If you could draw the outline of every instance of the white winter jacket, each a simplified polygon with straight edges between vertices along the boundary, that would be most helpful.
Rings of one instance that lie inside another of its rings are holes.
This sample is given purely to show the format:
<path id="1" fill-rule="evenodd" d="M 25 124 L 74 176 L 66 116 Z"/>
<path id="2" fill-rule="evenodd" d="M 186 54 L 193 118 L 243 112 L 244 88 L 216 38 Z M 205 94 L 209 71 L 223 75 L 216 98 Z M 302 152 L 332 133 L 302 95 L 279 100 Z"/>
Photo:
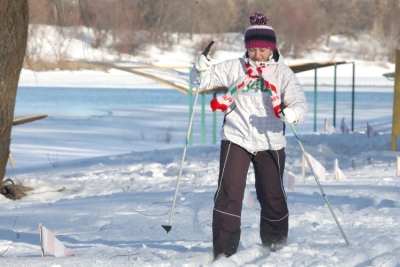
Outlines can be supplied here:
<path id="1" fill-rule="evenodd" d="M 285 131 L 285 123 L 275 116 L 270 96 L 262 87 L 264 83 L 258 79 L 253 79 L 228 108 L 225 113 L 223 126 L 221 132 L 221 139 L 230 141 L 244 148 L 249 152 L 254 154 L 259 151 L 268 150 L 279 150 L 286 146 Z M 273 58 L 265 64 L 278 64 L 274 74 L 274 82 L 281 92 L 281 98 L 286 106 L 297 110 L 299 115 L 298 123 L 304 122 L 307 111 L 307 103 L 303 89 L 294 73 L 288 66 L 284 64 L 282 56 L 280 55 L 277 63 Z M 201 84 L 200 89 L 212 89 L 218 87 L 228 87 L 240 78 L 246 75 L 244 63 L 246 55 L 241 58 L 228 60 L 212 66 L 208 71 L 202 73 Z"/>

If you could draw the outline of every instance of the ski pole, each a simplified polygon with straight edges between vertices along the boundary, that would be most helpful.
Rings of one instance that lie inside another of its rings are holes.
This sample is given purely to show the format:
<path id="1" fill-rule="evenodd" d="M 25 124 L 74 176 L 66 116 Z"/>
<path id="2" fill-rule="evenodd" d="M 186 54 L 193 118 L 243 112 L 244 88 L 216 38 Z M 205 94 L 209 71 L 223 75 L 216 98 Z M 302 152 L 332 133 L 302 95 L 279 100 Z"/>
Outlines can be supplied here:
<path id="1" fill-rule="evenodd" d="M 183 164 L 186 153 L 188 141 L 193 121 L 195 107 L 197 102 L 199 89 L 201 84 L 201 77 L 202 77 L 201 73 L 200 73 L 196 89 L 194 102 L 193 102 L 191 118 L 190 118 L 184 146 L 181 160 L 180 167 L 178 174 L 178 177 L 176 182 L 175 191 L 172 204 L 170 211 L 169 220 L 167 225 L 162 225 L 162 226 L 166 231 L 167 233 L 172 229 L 171 222 L 173 212 L 179 187 L 179 183 L 181 176 Z M 206 58 L 208 54 L 210 49 L 214 42 L 215 41 L 211 41 L 206 48 L 202 54 L 203 54 Z"/>
<path id="2" fill-rule="evenodd" d="M 293 124 L 290 124 L 292 130 L 299 144 L 303 154 L 313 175 L 322 195 L 339 229 L 341 233 L 347 244 L 348 245 L 350 245 L 349 241 L 346 236 L 342 227 L 339 222 L 333 209 L 332 208 L 330 203 L 323 189 L 319 180 L 319 178 L 314 169 L 312 166 L 311 162 L 302 144 Z M 284 108 L 287 108 L 286 107 L 282 101 L 281 105 L 281 109 L 283 116 L 284 114 Z"/>

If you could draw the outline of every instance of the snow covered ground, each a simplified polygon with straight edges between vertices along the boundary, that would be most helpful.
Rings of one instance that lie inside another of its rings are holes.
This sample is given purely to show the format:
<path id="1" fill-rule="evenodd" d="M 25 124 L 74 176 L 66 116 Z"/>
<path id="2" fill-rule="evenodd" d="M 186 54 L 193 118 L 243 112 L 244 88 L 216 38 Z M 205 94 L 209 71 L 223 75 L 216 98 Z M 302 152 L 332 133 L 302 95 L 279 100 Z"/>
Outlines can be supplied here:
<path id="1" fill-rule="evenodd" d="M 259 205 L 255 204 L 252 210 L 243 205 L 242 222 L 242 236 L 238 253 L 227 259 L 212 263 L 211 223 L 214 191 L 217 185 L 219 144 L 194 145 L 187 149 L 177 201 L 171 224 L 173 229 L 168 233 L 160 226 L 167 224 L 181 158 L 188 119 L 187 106 L 155 106 L 144 109 L 136 107 L 130 109 L 110 108 L 105 115 L 90 114 L 74 115 L 54 115 L 42 120 L 13 127 L 12 146 L 16 168 L 7 167 L 7 176 L 33 188 L 24 199 L 13 201 L 0 196 L 2 218 L 0 222 L 0 261 L 2 266 L 227 266 L 376 266 L 391 267 L 400 266 L 400 176 L 396 176 L 396 157 L 400 155 L 398 144 L 396 153 L 391 151 L 391 107 L 376 103 L 362 105 L 357 117 L 361 122 L 351 134 L 323 134 L 320 127 L 317 133 L 303 129 L 300 138 L 306 151 L 319 161 L 327 170 L 327 180 L 320 182 L 350 242 L 348 247 L 331 214 L 311 173 L 307 169 L 305 183 L 302 183 L 301 151 L 293 135 L 288 134 L 287 159 L 286 170 L 297 176 L 294 191 L 287 190 L 290 218 L 288 245 L 274 254 L 262 247 L 259 237 Z M 115 70 L 107 72 L 83 71 L 75 72 L 63 71 L 33 73 L 23 69 L 19 86 L 103 88 L 167 88 L 133 75 Z M 389 92 L 394 84 L 382 77 L 382 73 L 394 71 L 394 67 L 384 68 L 369 62 L 357 62 L 356 69 L 362 70 L 357 79 L 359 87 L 368 90 L 368 86 L 377 85 Z M 38 225 L 41 221 L 57 238 L 76 253 L 76 257 L 57 258 L 45 253 L 46 257 L 41 259 Z M 185 63 L 188 67 L 192 59 L 178 49 L 169 53 L 158 54 L 159 64 L 183 64 L 173 60 L 187 56 Z M 170 131 L 173 137 L 170 143 L 162 141 L 160 124 L 166 127 L 172 123 L 173 127 Z M 334 180 L 333 171 L 336 157 L 347 180 Z M 367 137 L 364 127 L 367 120 L 379 132 L 378 136 Z M 254 194 L 254 170 L 249 168 L 247 189 Z M 230 58 L 237 55 L 223 51 L 215 54 L 215 59 Z M 323 72 L 327 83 L 333 79 L 333 68 L 326 68 Z M 312 72 L 298 75 L 304 84 L 314 76 Z M 371 78 L 364 84 L 359 76 Z M 307 127 L 312 124 L 312 112 Z M 328 111 L 323 109 L 322 120 Z"/>

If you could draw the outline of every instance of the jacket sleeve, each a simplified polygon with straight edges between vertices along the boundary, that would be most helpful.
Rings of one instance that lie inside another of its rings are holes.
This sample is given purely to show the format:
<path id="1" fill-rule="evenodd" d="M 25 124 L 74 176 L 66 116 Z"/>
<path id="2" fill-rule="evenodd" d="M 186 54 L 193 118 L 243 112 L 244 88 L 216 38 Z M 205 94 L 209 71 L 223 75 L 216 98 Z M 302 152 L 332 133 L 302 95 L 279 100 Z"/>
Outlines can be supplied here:
<path id="1" fill-rule="evenodd" d="M 281 95 L 283 103 L 288 107 L 298 110 L 299 118 L 297 124 L 299 124 L 305 121 L 308 110 L 308 106 L 303 88 L 300 84 L 297 78 L 293 72 L 289 67 L 284 64 L 280 64 L 279 73 L 278 72 L 279 78 L 281 91 Z"/>
<path id="2" fill-rule="evenodd" d="M 193 86 L 197 86 L 199 80 L 200 78 L 200 89 L 204 90 L 208 90 L 221 87 L 228 87 L 234 83 L 239 76 L 241 72 L 244 74 L 239 59 L 233 59 L 235 60 L 230 60 L 219 63 L 211 66 L 209 70 L 201 73 L 201 76 L 193 66 L 192 71 L 190 76 Z"/>

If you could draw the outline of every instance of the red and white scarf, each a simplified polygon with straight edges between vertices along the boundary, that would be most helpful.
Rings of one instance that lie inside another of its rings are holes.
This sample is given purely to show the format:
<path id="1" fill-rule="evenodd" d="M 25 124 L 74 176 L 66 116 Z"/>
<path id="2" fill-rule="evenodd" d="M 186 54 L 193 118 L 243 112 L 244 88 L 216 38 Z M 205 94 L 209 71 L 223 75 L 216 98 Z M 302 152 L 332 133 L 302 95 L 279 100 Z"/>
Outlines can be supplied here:
<path id="1" fill-rule="evenodd" d="M 227 93 L 223 95 L 213 99 L 210 104 L 212 111 L 219 109 L 223 112 L 233 103 L 236 98 L 246 86 L 252 79 L 257 79 L 261 76 L 263 80 L 271 99 L 275 115 L 275 116 L 279 118 L 279 113 L 281 101 L 280 93 L 278 88 L 268 81 L 278 65 L 269 65 L 260 66 L 256 67 L 246 62 L 244 64 L 247 70 L 247 74 L 240 78 L 229 87 Z"/>

